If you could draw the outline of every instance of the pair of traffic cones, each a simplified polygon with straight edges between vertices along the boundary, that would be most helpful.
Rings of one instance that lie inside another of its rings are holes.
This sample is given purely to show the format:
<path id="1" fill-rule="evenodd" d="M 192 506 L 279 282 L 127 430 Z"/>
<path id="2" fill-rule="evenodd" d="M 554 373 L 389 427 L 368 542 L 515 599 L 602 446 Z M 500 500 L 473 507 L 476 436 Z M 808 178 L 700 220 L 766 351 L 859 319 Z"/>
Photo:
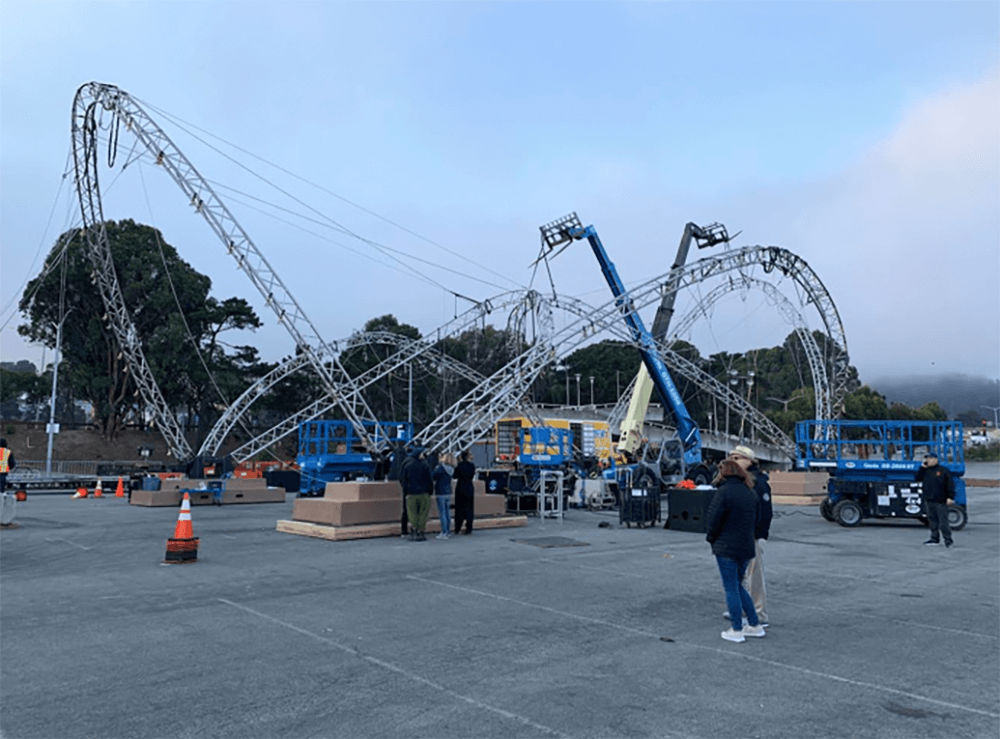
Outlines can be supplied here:
<path id="1" fill-rule="evenodd" d="M 185 492 L 183 498 L 180 511 L 173 538 L 167 540 L 164 564 L 192 563 L 197 561 L 197 552 L 199 540 L 193 536 L 190 498 L 189 493 Z"/>
<path id="2" fill-rule="evenodd" d="M 103 492 L 102 481 L 97 479 L 95 488 L 93 494 L 93 498 L 103 498 Z M 115 494 L 115 497 L 125 497 L 123 482 L 123 478 L 119 476 Z M 88 492 L 85 487 L 80 487 L 72 497 L 75 499 L 88 497 Z"/>

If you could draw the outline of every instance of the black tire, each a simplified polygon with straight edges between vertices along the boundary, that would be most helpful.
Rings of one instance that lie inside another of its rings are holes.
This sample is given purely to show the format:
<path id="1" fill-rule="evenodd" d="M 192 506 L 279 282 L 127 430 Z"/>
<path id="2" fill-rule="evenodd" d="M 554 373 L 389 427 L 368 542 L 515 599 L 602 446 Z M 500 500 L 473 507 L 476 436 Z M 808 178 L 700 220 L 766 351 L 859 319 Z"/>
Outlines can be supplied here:
<path id="1" fill-rule="evenodd" d="M 688 478 L 697 485 L 708 485 L 711 481 L 711 475 L 708 469 L 704 465 L 699 465 L 690 473 Z"/>
<path id="2" fill-rule="evenodd" d="M 829 498 L 823 500 L 819 507 L 820 512 L 823 518 L 828 521 L 833 522 L 836 520 L 833 514 L 833 505 Z"/>
<path id="3" fill-rule="evenodd" d="M 861 507 L 854 501 L 849 499 L 845 499 L 838 502 L 832 509 L 832 514 L 836 522 L 845 527 L 855 527 L 860 523 L 863 517 L 863 513 Z"/>
<path id="4" fill-rule="evenodd" d="M 948 512 L 948 522 L 952 531 L 960 531 L 966 526 L 968 519 L 967 513 L 963 507 L 955 504 L 952 504 L 947 506 Z"/>

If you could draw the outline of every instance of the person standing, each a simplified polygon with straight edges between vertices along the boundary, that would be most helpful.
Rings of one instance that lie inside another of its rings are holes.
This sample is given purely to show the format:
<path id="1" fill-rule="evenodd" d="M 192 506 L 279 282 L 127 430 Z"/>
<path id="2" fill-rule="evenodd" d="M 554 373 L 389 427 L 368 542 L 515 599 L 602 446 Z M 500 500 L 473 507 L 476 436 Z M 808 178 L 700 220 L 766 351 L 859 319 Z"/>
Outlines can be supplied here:
<path id="1" fill-rule="evenodd" d="M 946 548 L 954 546 L 948 516 L 948 505 L 952 503 L 955 492 L 954 480 L 950 470 L 940 465 L 937 454 L 933 451 L 925 455 L 923 463 L 916 473 L 916 481 L 922 482 L 922 497 L 926 507 L 928 521 L 930 528 L 930 537 L 924 544 L 928 546 L 939 545 L 942 534 Z"/>
<path id="2" fill-rule="evenodd" d="M 412 529 L 411 541 L 426 541 L 425 530 L 428 516 L 433 483 L 430 469 L 423 459 L 423 450 L 417 447 L 410 455 L 412 461 L 405 467 L 403 474 L 404 489 L 406 493 L 406 506 L 409 523 Z"/>
<path id="3" fill-rule="evenodd" d="M 410 535 L 406 497 L 407 499 L 407 484 L 405 474 L 406 469 L 412 461 L 411 457 L 407 454 L 404 444 L 398 444 L 393 453 L 389 473 L 389 479 L 396 479 L 400 484 L 402 492 L 401 539 Z"/>
<path id="4" fill-rule="evenodd" d="M 753 477 L 732 459 L 721 461 L 714 483 L 718 488 L 709 506 L 706 518 L 706 540 L 710 543 L 718 565 L 729 608 L 731 627 L 720 634 L 723 639 L 735 642 L 744 642 L 746 636 L 761 637 L 767 635 L 759 622 L 753 601 L 742 582 L 748 565 L 755 553 L 754 536 L 758 512 L 758 501 L 753 489 Z M 747 614 L 747 627 L 743 628 L 743 614 Z"/>
<path id="5" fill-rule="evenodd" d="M 11 449 L 8 446 L 6 438 L 0 438 L 0 494 L 2 494 L 5 490 L 8 473 L 16 467 L 16 460 Z"/>
<path id="6" fill-rule="evenodd" d="M 454 471 L 453 458 L 449 455 L 442 455 L 433 472 L 433 478 L 441 528 L 441 532 L 437 535 L 438 539 L 450 539 L 451 524 L 450 515 L 450 509 L 452 493 L 452 475 Z"/>
<path id="7" fill-rule="evenodd" d="M 749 592 L 754 603 L 760 624 L 766 628 L 769 624 L 766 607 L 766 590 L 764 572 L 764 552 L 763 541 L 768 538 L 770 525 L 773 517 L 773 509 L 768 475 L 760 468 L 753 451 L 748 447 L 740 445 L 733 449 L 729 457 L 754 477 L 754 491 L 758 500 L 758 516 L 755 527 L 755 555 L 748 565 L 743 584 L 744 588 Z"/>
<path id="8" fill-rule="evenodd" d="M 472 533 L 474 513 L 474 482 L 476 471 L 474 464 L 469 460 L 470 454 L 467 449 L 461 453 L 459 463 L 454 469 L 455 489 L 455 534 L 460 533 L 464 522 L 465 528 L 464 534 L 468 535 Z"/>

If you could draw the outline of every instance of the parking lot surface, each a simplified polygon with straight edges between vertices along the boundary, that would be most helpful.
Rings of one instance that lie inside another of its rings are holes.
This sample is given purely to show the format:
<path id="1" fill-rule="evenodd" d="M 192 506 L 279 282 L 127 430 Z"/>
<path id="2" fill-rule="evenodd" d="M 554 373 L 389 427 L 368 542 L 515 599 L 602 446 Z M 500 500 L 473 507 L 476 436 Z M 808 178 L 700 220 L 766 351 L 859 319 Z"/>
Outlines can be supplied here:
<path id="1" fill-rule="evenodd" d="M 913 521 L 866 522 L 853 529 L 823 521 L 815 507 L 777 507 L 765 556 L 770 626 L 767 637 L 736 644 L 722 640 L 724 600 L 718 570 L 702 533 L 619 527 L 617 514 L 570 510 L 564 521 L 530 518 L 527 526 L 417 543 L 396 538 L 334 542 L 277 533 L 276 520 L 290 518 L 293 503 L 194 508 L 194 534 L 202 539 L 196 564 L 163 565 L 166 539 L 173 534 L 178 509 L 138 508 L 115 498 L 73 500 L 66 495 L 32 496 L 17 508 L 17 528 L 0 532 L 0 735 L 6 739 L 92 737 L 906 737 L 998 737 L 1000 721 L 1000 488 L 970 488 L 970 522 L 950 549 L 922 546 L 927 530 Z"/>

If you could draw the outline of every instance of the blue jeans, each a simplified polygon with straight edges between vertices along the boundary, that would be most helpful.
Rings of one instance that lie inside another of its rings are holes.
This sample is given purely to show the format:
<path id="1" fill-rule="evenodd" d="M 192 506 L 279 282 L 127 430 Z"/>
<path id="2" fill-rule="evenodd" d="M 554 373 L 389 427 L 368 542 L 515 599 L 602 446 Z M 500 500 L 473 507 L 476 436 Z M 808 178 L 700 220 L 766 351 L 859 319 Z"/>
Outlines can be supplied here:
<path id="1" fill-rule="evenodd" d="M 446 535 L 450 533 L 451 528 L 450 511 L 451 496 L 439 496 L 437 498 L 438 511 L 441 525 L 441 532 Z"/>
<path id="2" fill-rule="evenodd" d="M 717 562 L 725 591 L 733 631 L 742 631 L 743 614 L 745 612 L 749 626 L 758 626 L 759 622 L 753 600 L 742 584 L 745 573 L 750 560 L 739 561 L 723 557 L 717 556 Z"/>

